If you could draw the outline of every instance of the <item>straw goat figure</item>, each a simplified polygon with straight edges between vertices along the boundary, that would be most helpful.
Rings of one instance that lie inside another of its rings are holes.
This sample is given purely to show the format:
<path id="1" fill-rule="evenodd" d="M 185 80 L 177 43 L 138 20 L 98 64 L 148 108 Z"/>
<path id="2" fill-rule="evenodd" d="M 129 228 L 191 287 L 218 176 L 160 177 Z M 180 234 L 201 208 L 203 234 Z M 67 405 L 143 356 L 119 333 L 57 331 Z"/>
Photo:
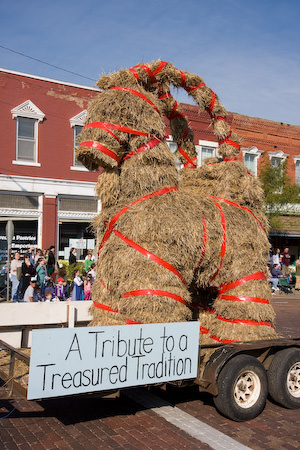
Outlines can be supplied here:
<path id="1" fill-rule="evenodd" d="M 97 83 L 101 91 L 88 107 L 86 124 L 79 138 L 78 158 L 90 170 L 104 169 L 98 179 L 96 190 L 102 202 L 102 211 L 94 222 L 98 240 L 97 245 L 98 250 L 97 275 L 92 294 L 94 300 L 92 325 L 99 325 L 185 321 L 199 319 L 201 323 L 201 339 L 202 343 L 239 341 L 275 337 L 273 309 L 269 303 L 271 293 L 265 274 L 269 245 L 266 232 L 267 222 L 262 210 L 262 190 L 257 179 L 237 160 L 240 149 L 239 140 L 226 119 L 226 111 L 215 94 L 198 75 L 179 70 L 171 64 L 159 60 L 148 64 L 143 64 L 102 77 Z M 197 155 L 193 141 L 193 134 L 179 105 L 170 93 L 170 85 L 183 88 L 198 104 L 200 112 L 206 110 L 210 116 L 214 132 L 219 142 L 218 157 L 197 168 Z M 171 152 L 165 140 L 165 126 L 163 115 L 169 119 L 173 140 L 177 145 L 176 155 Z M 183 169 L 177 169 L 175 155 L 181 161 Z"/>

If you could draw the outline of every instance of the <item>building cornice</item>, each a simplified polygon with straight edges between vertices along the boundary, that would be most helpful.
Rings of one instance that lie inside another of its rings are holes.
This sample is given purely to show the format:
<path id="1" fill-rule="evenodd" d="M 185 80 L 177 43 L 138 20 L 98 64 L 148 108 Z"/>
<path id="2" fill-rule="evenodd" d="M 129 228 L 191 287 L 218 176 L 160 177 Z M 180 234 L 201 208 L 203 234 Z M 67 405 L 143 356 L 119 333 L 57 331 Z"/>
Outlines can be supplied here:
<path id="1" fill-rule="evenodd" d="M 100 92 L 99 88 L 75 84 L 74 83 L 66 82 L 54 79 L 43 77 L 25 73 L 10 70 L 2 68 L 0 68 L 0 72 L 2 72 L 24 77 L 54 83 L 83 89 L 87 90 L 96 91 Z"/>
<path id="2" fill-rule="evenodd" d="M 95 192 L 94 190 L 96 182 L 92 182 L 73 180 L 56 179 L 46 178 L 32 177 L 9 175 L 0 174 L 0 180 L 1 190 L 16 192 L 20 192 L 45 194 L 46 196 L 71 195 L 69 194 L 80 196 L 95 197 Z"/>

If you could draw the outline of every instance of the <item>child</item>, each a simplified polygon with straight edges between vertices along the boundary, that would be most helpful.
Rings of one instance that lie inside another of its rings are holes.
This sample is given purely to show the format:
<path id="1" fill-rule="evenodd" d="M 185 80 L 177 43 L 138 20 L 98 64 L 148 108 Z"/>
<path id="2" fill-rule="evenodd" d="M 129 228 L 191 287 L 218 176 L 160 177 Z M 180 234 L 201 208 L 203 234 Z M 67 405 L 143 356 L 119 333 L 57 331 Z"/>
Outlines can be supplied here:
<path id="1" fill-rule="evenodd" d="M 55 297 L 56 297 L 61 301 L 67 300 L 66 299 L 65 294 L 64 279 L 62 278 L 58 278 L 57 281 L 57 283 L 55 287 Z"/>
<path id="2" fill-rule="evenodd" d="M 89 274 L 92 276 L 92 282 L 93 284 L 96 278 L 96 272 L 95 268 L 96 266 L 94 262 L 90 267 L 90 269 L 88 273 Z"/>
<path id="3" fill-rule="evenodd" d="M 45 302 L 51 302 L 52 300 L 52 292 L 50 290 L 46 290 L 45 293 Z"/>
<path id="4" fill-rule="evenodd" d="M 92 276 L 89 274 L 88 274 L 85 281 L 84 282 L 84 300 L 91 300 L 91 294 L 92 280 Z"/>
<path id="5" fill-rule="evenodd" d="M 72 301 L 75 301 L 82 300 L 83 284 L 83 282 L 80 276 L 80 271 L 78 270 L 77 269 L 74 273 L 73 285 L 72 296 Z"/>
<path id="6" fill-rule="evenodd" d="M 53 301 L 52 300 L 54 296 L 54 288 L 52 280 L 50 279 L 48 282 L 47 287 L 45 287 L 44 297 L 48 299 L 49 301 Z M 49 296 L 45 295 L 50 293 L 51 294 L 51 298 L 49 295 L 47 295 Z"/>
<path id="7" fill-rule="evenodd" d="M 34 302 L 38 302 L 43 301 L 41 291 L 41 286 L 39 282 L 37 282 L 35 287 L 34 289 L 34 293 L 33 300 Z"/>

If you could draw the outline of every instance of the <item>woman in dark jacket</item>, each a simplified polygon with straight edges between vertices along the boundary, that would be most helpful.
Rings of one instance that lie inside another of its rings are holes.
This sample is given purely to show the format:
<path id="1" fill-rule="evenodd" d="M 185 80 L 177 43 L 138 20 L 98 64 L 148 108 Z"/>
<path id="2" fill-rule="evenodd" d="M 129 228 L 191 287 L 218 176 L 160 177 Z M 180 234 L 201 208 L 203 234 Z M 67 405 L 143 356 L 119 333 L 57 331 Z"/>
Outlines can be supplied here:
<path id="1" fill-rule="evenodd" d="M 69 265 L 75 264 L 76 262 L 76 250 L 75 248 L 71 248 L 70 250 L 69 261 Z"/>
<path id="2" fill-rule="evenodd" d="M 22 263 L 21 270 L 22 275 L 21 278 L 21 282 L 20 297 L 23 298 L 25 292 L 30 283 L 30 279 L 35 276 L 36 272 L 35 268 L 30 262 L 30 256 L 28 253 L 24 254 L 24 262 Z"/>

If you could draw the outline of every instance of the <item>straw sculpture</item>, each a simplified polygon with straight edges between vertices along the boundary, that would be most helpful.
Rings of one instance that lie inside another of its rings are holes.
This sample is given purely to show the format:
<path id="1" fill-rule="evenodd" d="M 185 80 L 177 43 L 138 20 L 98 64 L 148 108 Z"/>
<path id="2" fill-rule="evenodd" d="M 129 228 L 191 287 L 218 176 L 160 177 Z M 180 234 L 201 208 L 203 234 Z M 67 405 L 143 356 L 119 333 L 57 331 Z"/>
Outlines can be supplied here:
<path id="1" fill-rule="evenodd" d="M 267 221 L 262 211 L 262 190 L 258 182 L 237 159 L 240 149 L 238 136 L 232 131 L 226 119 L 226 111 L 215 94 L 198 75 L 180 71 L 170 63 L 158 60 L 149 64 L 143 64 L 100 78 L 97 84 L 101 91 L 96 99 L 92 101 L 88 109 L 86 124 L 80 136 L 78 158 L 88 169 L 93 170 L 103 167 L 104 171 L 99 177 L 96 190 L 102 202 L 102 211 L 94 222 L 98 238 L 97 278 L 93 288 L 93 325 L 106 325 L 201 320 L 201 343 L 234 342 L 275 337 L 273 309 L 269 302 L 271 293 L 265 274 L 269 245 L 266 231 Z M 219 142 L 219 157 L 198 168 L 193 134 L 181 109 L 170 93 L 170 85 L 183 88 L 199 104 L 199 111 L 207 110 L 214 132 Z M 173 138 L 178 147 L 176 155 L 184 165 L 181 171 L 176 170 L 176 161 L 165 140 L 164 114 L 169 119 Z"/>

